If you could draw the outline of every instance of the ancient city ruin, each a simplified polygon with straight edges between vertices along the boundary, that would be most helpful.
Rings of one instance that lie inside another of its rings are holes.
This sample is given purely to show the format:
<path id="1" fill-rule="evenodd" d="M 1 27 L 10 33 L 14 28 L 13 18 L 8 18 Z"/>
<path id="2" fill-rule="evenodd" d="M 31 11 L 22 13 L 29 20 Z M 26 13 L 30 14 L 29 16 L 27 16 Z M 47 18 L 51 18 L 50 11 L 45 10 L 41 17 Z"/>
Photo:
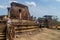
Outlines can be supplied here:
<path id="1" fill-rule="evenodd" d="M 11 7 L 7 7 L 8 13 L 8 15 L 4 15 L 0 16 L 0 26 L 1 24 L 0 29 L 0 40 L 15 40 L 15 38 L 19 38 L 19 36 L 23 33 L 37 31 L 35 30 L 39 30 L 40 27 L 52 28 L 56 27 L 54 28 L 56 28 L 57 24 L 56 26 L 55 22 L 52 21 L 55 21 L 50 18 L 53 16 L 43 16 L 45 17 L 42 21 L 41 19 L 39 24 L 35 21 L 36 19 L 36 17 L 31 16 L 29 11 L 28 6 L 21 4 L 13 2 L 11 4 Z M 45 19 L 48 17 L 50 19 Z M 52 24 L 53 24 L 53 25 L 52 26 Z M 53 26 L 54 26 L 55 27 L 53 27 Z M 32 33 L 30 33 L 30 34 L 31 34 Z"/>
<path id="2" fill-rule="evenodd" d="M 11 7 L 6 8 L 8 9 L 8 15 L 6 15 L 0 16 L 0 24 L 1 26 L 0 31 L 0 35 L 3 35 L 1 36 L 0 37 L 2 37 L 1 40 L 3 39 L 6 40 L 14 40 L 14 38 L 15 38 L 21 34 L 22 32 L 26 32 L 30 31 L 37 30 L 38 26 L 34 21 L 32 16 L 31 18 L 28 8 L 28 7 L 22 4 L 17 3 L 13 2 L 11 3 Z M 10 22 L 7 23 L 7 20 L 8 22 L 10 20 L 12 22 L 8 23 Z"/>

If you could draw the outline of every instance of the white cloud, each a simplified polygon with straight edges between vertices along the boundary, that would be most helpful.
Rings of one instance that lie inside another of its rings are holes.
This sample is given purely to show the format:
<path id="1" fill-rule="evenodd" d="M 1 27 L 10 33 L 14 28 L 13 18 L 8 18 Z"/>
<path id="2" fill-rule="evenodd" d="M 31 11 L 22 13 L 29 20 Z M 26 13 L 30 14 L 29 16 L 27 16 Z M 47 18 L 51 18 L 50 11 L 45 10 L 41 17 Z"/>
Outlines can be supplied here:
<path id="1" fill-rule="evenodd" d="M 9 3 L 14 2 L 18 2 L 15 0 L 10 0 Z"/>
<path id="2" fill-rule="evenodd" d="M 0 5 L 0 9 L 5 9 L 9 6 L 6 5 Z"/>
<path id="3" fill-rule="evenodd" d="M 0 8 L 3 8 L 2 4 L 1 6 L 0 4 Z"/>
<path id="4" fill-rule="evenodd" d="M 59 2 L 60 2 L 60 0 L 42 0 L 40 1 L 47 2 L 51 1 L 56 2 L 54 1 Z"/>
<path id="5" fill-rule="evenodd" d="M 59 2 L 60 2 L 60 0 L 55 0 Z"/>
<path id="6" fill-rule="evenodd" d="M 49 0 L 42 0 L 40 1 L 47 2 L 51 0 Z"/>
<path id="7" fill-rule="evenodd" d="M 36 3 L 34 2 L 26 2 L 25 1 L 26 5 L 31 6 L 36 6 Z"/>
<path id="8" fill-rule="evenodd" d="M 41 17 L 45 15 L 59 15 L 60 12 L 57 13 L 58 10 L 57 7 L 54 6 L 48 6 L 46 7 L 46 6 L 42 6 L 42 5 L 40 5 L 36 7 L 30 7 L 30 13 L 31 13 L 31 15 L 36 16 L 36 17 Z M 57 14 L 56 13 L 57 13 Z"/>

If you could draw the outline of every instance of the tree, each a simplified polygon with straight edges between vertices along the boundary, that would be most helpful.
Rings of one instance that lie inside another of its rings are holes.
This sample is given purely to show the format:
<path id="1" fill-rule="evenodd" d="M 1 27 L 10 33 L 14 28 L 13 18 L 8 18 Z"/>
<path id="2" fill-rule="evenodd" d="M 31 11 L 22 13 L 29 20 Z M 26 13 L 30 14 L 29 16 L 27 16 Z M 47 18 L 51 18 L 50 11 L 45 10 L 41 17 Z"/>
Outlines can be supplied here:
<path id="1" fill-rule="evenodd" d="M 40 17 L 38 17 L 37 21 L 38 19 L 38 22 L 40 22 L 44 19 Z"/>

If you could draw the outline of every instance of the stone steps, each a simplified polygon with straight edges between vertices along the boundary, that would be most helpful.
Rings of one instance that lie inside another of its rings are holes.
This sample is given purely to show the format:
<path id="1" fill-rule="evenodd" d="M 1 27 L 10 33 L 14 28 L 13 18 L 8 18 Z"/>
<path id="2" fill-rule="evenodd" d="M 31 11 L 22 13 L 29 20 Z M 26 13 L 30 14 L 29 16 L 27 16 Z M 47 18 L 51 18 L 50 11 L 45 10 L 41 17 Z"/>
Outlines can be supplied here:
<path id="1" fill-rule="evenodd" d="M 0 21 L 1 22 L 0 25 L 0 40 L 6 40 L 6 24 L 4 22 L 6 21 L 1 20 L 3 21 Z"/>
<path id="2" fill-rule="evenodd" d="M 37 30 L 33 28 L 33 29 L 22 30 L 18 30 L 14 32 L 27 32 Z"/>
<path id="3" fill-rule="evenodd" d="M 0 40 L 6 40 L 6 36 L 5 33 L 0 33 Z"/>

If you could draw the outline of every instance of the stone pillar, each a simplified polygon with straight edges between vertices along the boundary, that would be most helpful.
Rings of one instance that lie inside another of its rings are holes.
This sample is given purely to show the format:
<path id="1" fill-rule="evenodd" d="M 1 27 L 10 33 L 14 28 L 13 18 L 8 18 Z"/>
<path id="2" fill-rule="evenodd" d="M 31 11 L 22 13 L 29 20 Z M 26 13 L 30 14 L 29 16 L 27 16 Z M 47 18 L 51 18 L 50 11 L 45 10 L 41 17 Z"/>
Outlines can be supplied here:
<path id="1" fill-rule="evenodd" d="M 8 18 L 10 18 L 10 10 L 11 10 L 8 6 L 7 10 L 8 8 Z"/>
<path id="2" fill-rule="evenodd" d="M 20 14 L 20 21 L 21 19 L 21 12 Z"/>

